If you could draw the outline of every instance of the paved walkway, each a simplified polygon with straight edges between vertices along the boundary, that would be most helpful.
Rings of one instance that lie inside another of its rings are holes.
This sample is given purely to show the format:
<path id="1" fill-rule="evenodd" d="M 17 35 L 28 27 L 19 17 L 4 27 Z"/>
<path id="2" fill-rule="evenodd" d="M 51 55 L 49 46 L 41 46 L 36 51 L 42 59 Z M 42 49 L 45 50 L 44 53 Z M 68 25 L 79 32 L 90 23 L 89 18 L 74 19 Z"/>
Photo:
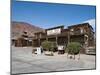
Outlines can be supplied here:
<path id="1" fill-rule="evenodd" d="M 57 71 L 72 70 L 87 69 L 95 69 L 95 56 L 91 55 L 87 55 L 81 54 L 80 59 L 81 60 L 76 59 L 79 57 L 77 55 L 75 60 L 67 58 L 67 54 L 61 55 L 57 55 L 59 54 L 55 53 L 54 56 L 37 55 L 33 54 L 35 55 L 32 55 L 32 50 L 31 46 L 30 48 L 20 48 L 20 47 L 18 48 L 12 47 L 12 72 L 13 74 L 18 73 L 28 73 L 30 72 L 34 73 L 39 72 L 44 72 Z"/>

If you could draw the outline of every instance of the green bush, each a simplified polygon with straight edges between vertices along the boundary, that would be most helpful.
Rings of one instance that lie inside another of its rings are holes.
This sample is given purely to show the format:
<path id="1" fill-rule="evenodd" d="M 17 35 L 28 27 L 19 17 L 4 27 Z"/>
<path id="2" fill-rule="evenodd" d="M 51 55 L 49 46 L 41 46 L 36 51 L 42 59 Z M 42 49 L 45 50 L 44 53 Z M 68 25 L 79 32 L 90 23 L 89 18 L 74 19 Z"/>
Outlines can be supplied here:
<path id="1" fill-rule="evenodd" d="M 51 49 L 52 45 L 53 44 L 49 41 L 43 41 L 45 42 L 41 42 L 43 43 L 41 44 L 44 50 L 45 49 L 49 51 Z"/>
<path id="2" fill-rule="evenodd" d="M 68 51 L 66 51 L 70 54 L 76 55 L 80 52 L 81 46 L 81 44 L 77 42 L 72 42 L 68 44 L 67 47 Z"/>
<path id="3" fill-rule="evenodd" d="M 56 48 L 56 43 L 55 42 L 45 41 L 43 42 L 41 43 L 43 44 L 41 44 L 44 50 L 45 49 L 49 51 L 54 51 L 55 46 Z"/>
<path id="4" fill-rule="evenodd" d="M 52 51 L 54 52 L 55 50 L 55 48 L 57 48 L 56 42 L 50 42 L 52 43 L 51 50 Z"/>

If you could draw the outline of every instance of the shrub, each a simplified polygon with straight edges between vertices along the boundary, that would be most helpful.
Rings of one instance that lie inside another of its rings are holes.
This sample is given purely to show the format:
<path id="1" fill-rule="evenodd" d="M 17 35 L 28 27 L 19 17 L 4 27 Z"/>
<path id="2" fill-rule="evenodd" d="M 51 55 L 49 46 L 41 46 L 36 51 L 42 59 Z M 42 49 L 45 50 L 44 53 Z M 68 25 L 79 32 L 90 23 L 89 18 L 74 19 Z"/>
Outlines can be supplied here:
<path id="1" fill-rule="evenodd" d="M 77 42 L 72 42 L 67 45 L 69 55 L 70 54 L 76 55 L 80 52 L 81 46 L 81 44 Z"/>
<path id="2" fill-rule="evenodd" d="M 44 50 L 45 49 L 49 51 L 51 49 L 52 43 L 48 41 L 43 41 L 45 42 L 41 42 L 43 43 L 41 44 Z"/>
<path id="3" fill-rule="evenodd" d="M 41 43 L 43 44 L 41 44 L 44 50 L 45 49 L 52 52 L 51 53 L 50 55 L 53 56 L 53 52 L 56 46 L 56 43 L 55 42 L 45 41 L 43 42 Z"/>
<path id="4" fill-rule="evenodd" d="M 57 47 L 56 42 L 52 42 L 51 41 L 52 45 L 50 50 L 54 52 L 55 52 L 55 50 Z"/>

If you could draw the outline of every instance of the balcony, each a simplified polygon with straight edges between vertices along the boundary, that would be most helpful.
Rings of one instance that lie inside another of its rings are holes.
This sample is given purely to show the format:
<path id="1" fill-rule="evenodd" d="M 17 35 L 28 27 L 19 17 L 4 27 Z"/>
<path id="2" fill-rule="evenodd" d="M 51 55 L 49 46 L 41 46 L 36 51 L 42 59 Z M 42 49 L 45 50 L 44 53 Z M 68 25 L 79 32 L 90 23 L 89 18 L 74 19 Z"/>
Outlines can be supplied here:
<path id="1" fill-rule="evenodd" d="M 46 35 L 37 35 L 39 36 L 34 36 L 34 39 L 37 39 L 46 38 Z"/>
<path id="2" fill-rule="evenodd" d="M 70 35 L 80 35 L 86 33 L 83 31 L 72 31 L 71 30 Z"/>

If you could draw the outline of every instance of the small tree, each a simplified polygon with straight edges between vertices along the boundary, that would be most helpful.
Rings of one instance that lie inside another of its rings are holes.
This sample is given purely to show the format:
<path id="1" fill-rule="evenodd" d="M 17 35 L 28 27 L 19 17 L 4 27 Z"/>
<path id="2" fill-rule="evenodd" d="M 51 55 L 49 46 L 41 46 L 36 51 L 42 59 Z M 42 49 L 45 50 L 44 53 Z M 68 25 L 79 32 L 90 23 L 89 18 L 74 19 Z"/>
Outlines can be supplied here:
<path id="1" fill-rule="evenodd" d="M 79 54 L 81 48 L 81 44 L 77 42 L 72 42 L 67 45 L 68 52 L 67 50 L 68 54 L 70 54 L 74 55 L 74 59 L 75 59 L 75 55 Z"/>
<path id="2" fill-rule="evenodd" d="M 47 41 L 43 41 L 45 42 L 41 42 L 43 43 L 41 44 L 44 50 L 45 49 L 49 51 L 51 47 L 51 42 Z"/>
<path id="3" fill-rule="evenodd" d="M 57 48 L 56 42 L 51 42 L 52 44 L 51 51 L 54 52 L 55 50 L 55 48 Z"/>
<path id="4" fill-rule="evenodd" d="M 44 50 L 45 49 L 49 51 L 51 51 L 52 56 L 53 55 L 53 51 L 55 47 L 56 46 L 54 42 L 47 41 L 43 41 L 45 42 L 41 42 L 43 43 L 41 44 Z"/>

